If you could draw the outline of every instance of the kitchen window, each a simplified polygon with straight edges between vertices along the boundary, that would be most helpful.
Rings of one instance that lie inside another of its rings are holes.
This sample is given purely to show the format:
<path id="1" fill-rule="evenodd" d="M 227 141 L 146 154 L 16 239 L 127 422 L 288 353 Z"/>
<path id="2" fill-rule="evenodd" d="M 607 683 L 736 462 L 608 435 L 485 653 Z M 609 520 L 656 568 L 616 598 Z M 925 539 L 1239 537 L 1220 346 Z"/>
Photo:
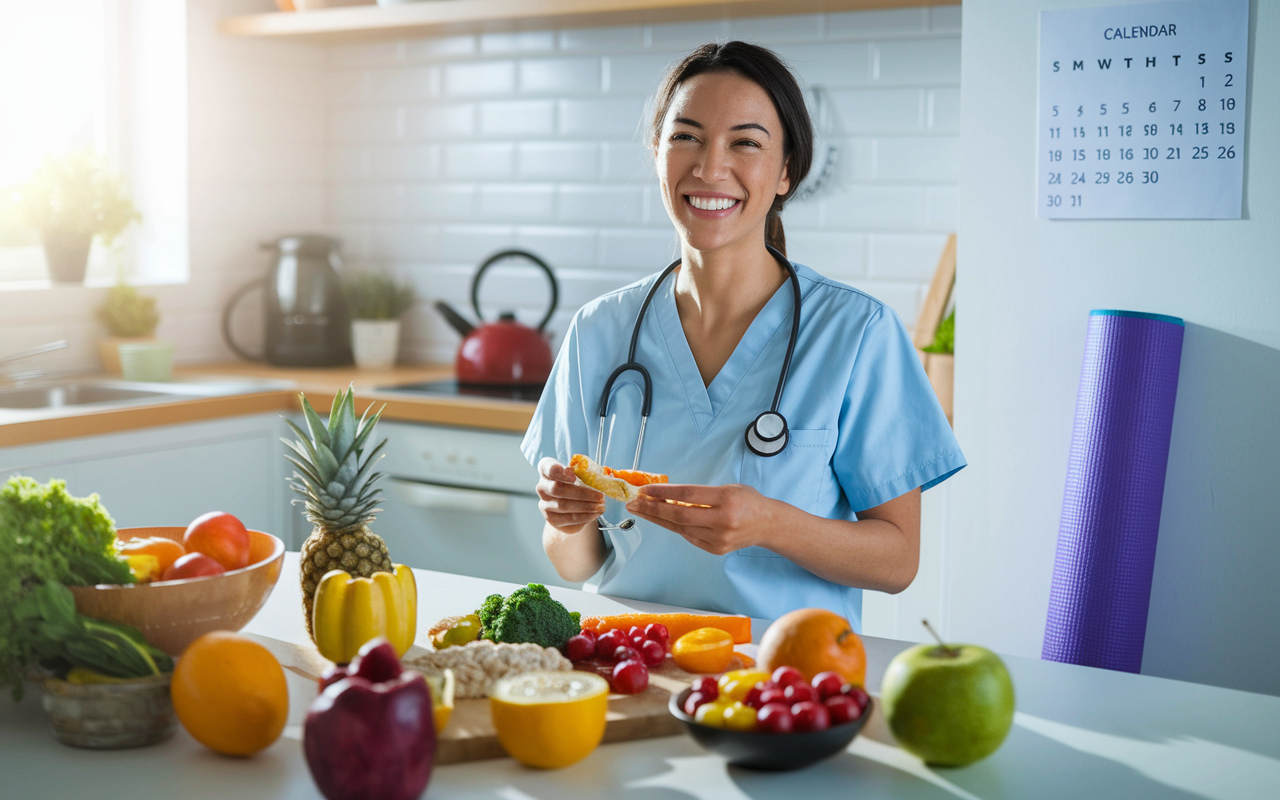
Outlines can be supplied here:
<path id="1" fill-rule="evenodd" d="M 50 285 L 39 232 L 26 228 L 13 206 L 17 187 L 29 179 L 46 156 L 88 149 L 103 155 L 126 179 L 133 202 L 143 214 L 143 223 L 131 227 L 109 252 L 96 241 L 91 251 L 85 284 L 109 285 L 119 276 L 136 283 L 178 283 L 187 277 L 186 5 L 165 0 L 50 0 L 36 3 L 0 3 L 0 119 L 6 120 L 0 127 L 0 289 L 40 289 Z"/>

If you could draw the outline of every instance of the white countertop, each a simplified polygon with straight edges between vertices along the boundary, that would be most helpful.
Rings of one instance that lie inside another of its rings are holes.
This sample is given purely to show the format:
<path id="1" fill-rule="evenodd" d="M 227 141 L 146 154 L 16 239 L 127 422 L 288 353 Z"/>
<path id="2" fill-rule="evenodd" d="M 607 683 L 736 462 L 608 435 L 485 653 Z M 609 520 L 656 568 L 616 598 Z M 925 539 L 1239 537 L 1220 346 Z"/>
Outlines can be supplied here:
<path id="1" fill-rule="evenodd" d="M 602 746 L 584 761 L 560 771 L 527 770 L 508 758 L 436 768 L 425 797 L 562 800 L 606 798 L 648 800 L 796 800 L 800 798 L 1086 798 L 1210 798 L 1214 800 L 1272 800 L 1280 795 L 1280 698 L 1175 681 L 1006 656 L 1017 694 L 1016 724 L 1001 749 L 986 760 L 962 769 L 930 769 L 895 746 L 881 721 L 873 719 L 847 752 L 796 773 L 757 773 L 728 766 L 684 736 Z M 0 798 L 229 798 L 319 798 L 301 753 L 299 726 L 315 686 L 287 672 L 291 684 L 290 724 L 281 740 L 251 759 L 231 759 L 207 751 L 181 729 L 171 740 L 153 747 L 121 751 L 86 751 L 59 745 L 47 731 L 36 685 L 19 706 L 0 696 Z M 510 584 L 417 570 L 420 631 L 445 615 L 471 612 L 490 592 L 510 592 Z M 244 632 L 305 644 L 297 580 L 297 553 L 288 553 L 282 577 L 268 603 Z M 554 596 L 585 615 L 657 607 L 554 587 Z M 887 661 L 909 643 L 865 638 L 869 657 L 868 688 L 877 690 Z"/>

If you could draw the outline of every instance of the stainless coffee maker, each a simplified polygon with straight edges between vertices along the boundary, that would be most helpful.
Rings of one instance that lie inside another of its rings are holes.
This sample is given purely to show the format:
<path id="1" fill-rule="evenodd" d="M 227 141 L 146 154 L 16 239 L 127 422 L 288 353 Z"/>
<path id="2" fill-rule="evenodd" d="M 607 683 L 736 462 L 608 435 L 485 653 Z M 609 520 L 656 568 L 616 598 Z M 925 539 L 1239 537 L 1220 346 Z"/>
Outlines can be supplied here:
<path id="1" fill-rule="evenodd" d="M 242 358 L 253 361 L 265 361 L 278 366 L 333 366 L 351 363 L 349 322 L 345 309 L 337 270 L 341 267 L 340 240 L 325 236 L 308 234 L 283 237 L 275 242 L 262 244 L 262 249 L 275 253 L 275 259 L 267 276 L 241 287 L 226 304 L 222 320 L 223 336 L 229 348 Z M 245 351 L 233 338 L 231 319 L 233 310 L 243 297 L 258 288 L 265 288 L 265 342 L 262 354 L 255 355 Z"/>

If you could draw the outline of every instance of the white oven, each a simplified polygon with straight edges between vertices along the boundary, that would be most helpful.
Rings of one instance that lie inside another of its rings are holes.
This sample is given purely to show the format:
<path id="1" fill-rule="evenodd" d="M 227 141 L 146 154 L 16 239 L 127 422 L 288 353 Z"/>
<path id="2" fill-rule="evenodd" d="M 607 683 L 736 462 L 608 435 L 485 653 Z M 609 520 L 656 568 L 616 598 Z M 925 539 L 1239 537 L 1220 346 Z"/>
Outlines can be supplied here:
<path id="1" fill-rule="evenodd" d="M 543 521 L 534 489 L 538 474 L 519 451 L 521 434 L 435 425 L 381 421 L 374 437 L 389 439 L 376 470 L 384 474 L 382 510 L 372 528 L 385 540 L 394 561 L 414 567 L 520 583 L 534 582 L 562 586 L 578 586 L 559 579 L 541 547 Z"/>

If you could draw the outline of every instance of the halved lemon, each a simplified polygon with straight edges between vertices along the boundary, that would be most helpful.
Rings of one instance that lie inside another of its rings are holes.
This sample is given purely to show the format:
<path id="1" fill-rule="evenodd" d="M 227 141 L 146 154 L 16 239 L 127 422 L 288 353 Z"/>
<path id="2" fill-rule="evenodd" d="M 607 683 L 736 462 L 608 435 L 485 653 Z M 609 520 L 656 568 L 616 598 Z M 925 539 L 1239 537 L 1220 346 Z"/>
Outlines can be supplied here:
<path id="1" fill-rule="evenodd" d="M 422 673 L 430 691 L 433 705 L 433 717 L 436 734 L 440 734 L 447 724 L 454 708 L 455 682 L 454 670 L 446 668 L 439 674 L 433 674 Z"/>
<path id="2" fill-rule="evenodd" d="M 588 755 L 599 745 L 605 730 L 609 684 L 597 674 L 578 671 L 537 671 L 509 677 L 498 681 L 490 695 L 491 716 L 499 741 L 508 754 L 525 765 L 547 769 L 555 769 L 576 763 Z"/>

